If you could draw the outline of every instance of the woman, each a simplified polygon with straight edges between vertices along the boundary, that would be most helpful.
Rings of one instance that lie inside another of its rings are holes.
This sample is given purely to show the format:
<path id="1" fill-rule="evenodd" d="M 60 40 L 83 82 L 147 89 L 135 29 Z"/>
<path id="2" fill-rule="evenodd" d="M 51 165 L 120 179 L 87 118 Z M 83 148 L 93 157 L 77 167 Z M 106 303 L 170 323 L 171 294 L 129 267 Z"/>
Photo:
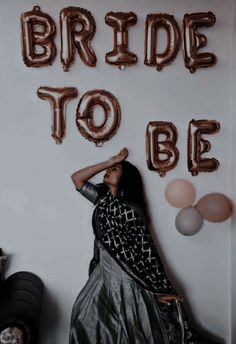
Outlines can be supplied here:
<path id="1" fill-rule="evenodd" d="M 200 336 L 192 327 L 181 304 L 183 298 L 172 285 L 165 273 L 163 265 L 148 229 L 148 214 L 144 194 L 141 175 L 136 167 L 126 160 L 128 153 L 127 148 L 123 148 L 120 153 L 103 162 L 82 169 L 74 173 L 71 177 L 78 191 L 95 205 L 92 221 L 95 236 L 94 245 L 94 255 L 89 266 L 89 276 L 88 280 L 75 301 L 72 312 L 69 344 L 75 344 L 179 344 L 191 344 L 216 343 Z M 106 169 L 103 182 L 95 185 L 87 180 L 93 176 Z"/>

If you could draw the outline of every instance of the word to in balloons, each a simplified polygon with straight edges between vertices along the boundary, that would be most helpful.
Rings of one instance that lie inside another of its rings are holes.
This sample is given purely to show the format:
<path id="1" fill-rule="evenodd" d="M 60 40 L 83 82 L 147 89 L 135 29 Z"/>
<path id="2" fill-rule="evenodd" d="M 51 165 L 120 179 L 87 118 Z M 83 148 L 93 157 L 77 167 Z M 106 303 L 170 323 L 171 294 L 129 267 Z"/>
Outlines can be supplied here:
<path id="1" fill-rule="evenodd" d="M 175 59 L 180 49 L 181 41 L 183 36 L 183 52 L 185 65 L 191 73 L 195 72 L 197 68 L 210 67 L 214 66 L 217 61 L 216 55 L 211 52 L 199 52 L 199 49 L 206 46 L 207 42 L 206 36 L 197 30 L 215 25 L 216 20 L 215 16 L 211 11 L 204 12 L 185 14 L 183 20 L 183 24 L 182 35 L 179 27 L 173 15 L 161 13 L 148 14 L 145 21 L 144 64 L 148 66 L 155 67 L 157 71 L 160 71 L 166 66 L 172 63 Z M 60 58 L 64 71 L 69 71 L 74 60 L 76 51 L 85 65 L 92 67 L 96 66 L 97 58 L 91 43 L 96 31 L 96 23 L 91 12 L 84 8 L 71 6 L 62 9 L 60 12 L 60 35 L 61 43 Z M 56 57 L 57 51 L 55 43 L 56 29 L 56 25 L 52 17 L 46 13 L 42 12 L 39 6 L 34 6 L 32 10 L 24 13 L 21 16 L 22 50 L 23 60 L 27 67 L 43 67 L 53 64 Z M 129 29 L 137 23 L 137 15 L 133 12 L 108 12 L 105 16 L 105 23 L 114 30 L 114 35 L 113 50 L 109 52 L 105 56 L 105 63 L 116 66 L 123 70 L 128 66 L 132 66 L 138 62 L 138 56 L 129 50 Z M 158 32 L 161 28 L 165 30 L 167 34 L 167 42 L 164 52 L 158 52 L 159 46 Z"/>
<path id="2" fill-rule="evenodd" d="M 105 141 L 110 140 L 115 134 L 120 126 L 121 118 L 121 109 L 117 98 L 111 93 L 103 89 L 89 90 L 82 96 L 78 104 L 76 114 L 76 124 L 79 131 L 85 138 L 95 143 L 96 146 L 101 147 Z M 178 162 L 179 158 L 179 151 L 177 147 L 178 132 L 176 127 L 173 123 L 165 121 L 152 121 L 148 123 L 146 130 L 146 146 L 147 164 L 149 169 L 158 172 L 160 176 L 165 176 L 166 172 L 174 169 Z M 211 146 L 210 142 L 201 136 L 205 134 L 213 134 L 218 132 L 220 128 L 219 121 L 203 119 L 199 120 L 192 119 L 189 124 L 188 129 L 188 137 L 187 141 L 188 149 L 188 169 L 194 177 L 200 172 L 211 172 L 216 170 L 219 165 L 219 161 L 214 158 L 203 157 L 202 155 L 210 150 Z M 66 103 L 71 99 L 77 97 L 78 93 L 77 89 L 73 87 L 55 88 L 43 86 L 38 88 L 37 93 L 40 98 L 49 101 L 52 107 L 53 117 L 52 115 L 51 135 L 57 144 L 61 144 L 65 135 L 66 123 L 66 117 L 65 113 Z M 102 123 L 97 125 L 94 120 L 94 112 L 96 107 L 102 107 L 104 116 Z"/>

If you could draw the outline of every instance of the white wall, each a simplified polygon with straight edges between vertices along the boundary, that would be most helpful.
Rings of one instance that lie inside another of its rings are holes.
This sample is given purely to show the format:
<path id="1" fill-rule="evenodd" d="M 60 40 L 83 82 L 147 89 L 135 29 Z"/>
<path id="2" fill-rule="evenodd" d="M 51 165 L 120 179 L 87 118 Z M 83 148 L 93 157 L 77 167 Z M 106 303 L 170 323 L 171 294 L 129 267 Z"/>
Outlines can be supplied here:
<path id="1" fill-rule="evenodd" d="M 236 128 L 235 109 L 236 103 L 236 85 L 235 81 L 236 73 L 236 39 L 234 34 L 233 36 L 232 45 L 233 49 L 232 60 L 231 86 L 230 99 L 230 105 L 231 125 L 232 123 L 230 136 L 232 140 L 230 153 L 231 152 L 232 165 L 230 171 L 231 169 L 231 195 L 235 205 L 236 199 L 236 180 L 235 175 L 236 167 L 235 154 L 236 136 L 235 132 Z M 236 253 L 235 249 L 236 241 L 236 234 L 235 230 L 236 224 L 236 216 L 235 211 L 231 219 L 231 235 L 230 239 L 231 247 L 230 245 L 231 261 L 231 322 L 232 326 L 231 333 L 231 343 L 236 343 L 236 329 L 234 325 L 236 317 L 236 301 L 235 303 L 236 295 L 236 276 L 235 272 L 236 258 Z M 236 24 L 235 17 L 234 15 L 233 31 L 235 34 Z M 235 14 L 236 9 L 236 5 L 234 1 L 233 13 Z"/>
<path id="2" fill-rule="evenodd" d="M 180 0 L 177 7 L 175 0 L 126 1 L 122 0 L 98 1 L 91 0 L 71 1 L 59 0 L 55 1 L 1 0 L 0 5 L 0 58 L 1 78 L 0 91 L 1 113 L 0 138 L 1 171 L 0 186 L 0 206 L 1 212 L 0 245 L 11 258 L 7 276 L 18 270 L 27 270 L 38 274 L 45 283 L 46 289 L 41 328 L 41 344 L 67 344 L 71 311 L 75 298 L 86 282 L 88 275 L 88 265 L 92 255 L 93 237 L 91 222 L 93 205 L 77 192 L 70 178 L 71 174 L 82 167 L 106 160 L 125 146 L 129 149 L 129 160 L 139 168 L 144 180 L 157 243 L 171 280 L 185 297 L 184 304 L 189 315 L 196 325 L 222 339 L 222 343 L 232 343 L 231 338 L 231 262 L 235 257 L 230 251 L 232 220 L 217 224 L 205 222 L 201 231 L 193 237 L 184 237 L 175 230 L 174 221 L 177 210 L 167 203 L 164 196 L 164 188 L 170 180 L 180 177 L 190 180 L 196 188 L 197 199 L 209 192 L 217 191 L 233 196 L 232 182 L 233 178 L 231 159 L 233 108 L 230 98 L 232 91 L 233 0 L 225 2 L 206 0 L 194 1 Z M 216 25 L 204 31 L 208 38 L 208 45 L 204 50 L 214 52 L 218 58 L 216 67 L 198 70 L 193 75 L 185 68 L 181 50 L 173 64 L 167 67 L 160 73 L 144 65 L 144 26 L 147 13 L 168 13 L 174 15 L 181 29 L 184 14 L 211 10 L 216 16 Z M 76 107 L 80 96 L 90 89 L 102 88 L 110 91 L 119 99 L 122 112 L 122 120 L 118 133 L 101 147 L 97 147 L 80 135 L 75 124 Z M 86 67 L 78 57 L 68 73 L 63 72 L 60 57 L 59 14 L 61 9 L 70 5 L 81 6 L 91 11 L 96 21 L 97 29 L 92 45 L 97 55 L 97 66 L 93 68 Z M 52 66 L 45 68 L 27 68 L 23 62 L 21 52 L 20 14 L 30 10 L 35 5 L 41 6 L 41 10 L 51 15 L 56 22 L 57 34 L 56 42 L 58 51 L 56 60 Z M 145 132 L 148 121 L 170 120 L 178 127 L 180 158 L 178 166 L 163 178 L 146 167 Z M 187 170 L 187 133 L 188 123 L 192 118 L 199 119 L 207 118 L 218 120 L 221 125 L 220 133 L 209 136 L 212 146 L 209 156 L 215 156 L 220 162 L 220 168 L 212 173 L 203 173 L 193 178 Z M 113 48 L 113 29 L 104 23 L 105 13 L 112 11 L 134 11 L 138 17 L 138 23 L 129 32 L 130 50 L 138 54 L 139 64 L 122 71 L 105 63 L 105 54 Z M 56 145 L 51 136 L 51 109 L 49 103 L 38 98 L 36 92 L 38 87 L 47 85 L 57 87 L 69 86 L 78 87 L 79 97 L 68 104 L 66 118 L 66 136 L 61 145 Z M 92 177 L 93 182 L 102 181 L 103 173 Z"/>

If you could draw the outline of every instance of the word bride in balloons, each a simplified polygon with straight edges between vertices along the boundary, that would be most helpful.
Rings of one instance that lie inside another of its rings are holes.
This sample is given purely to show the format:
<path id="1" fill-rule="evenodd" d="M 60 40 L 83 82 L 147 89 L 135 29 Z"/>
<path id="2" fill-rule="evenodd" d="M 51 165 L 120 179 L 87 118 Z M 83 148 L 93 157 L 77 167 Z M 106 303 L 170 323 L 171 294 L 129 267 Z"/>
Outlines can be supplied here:
<path id="1" fill-rule="evenodd" d="M 216 55 L 210 52 L 205 52 L 199 53 L 199 49 L 206 46 L 207 42 L 206 36 L 198 31 L 199 28 L 209 27 L 214 25 L 216 20 L 215 16 L 211 11 L 185 14 L 183 20 L 183 31 L 181 36 L 180 29 L 173 15 L 162 13 L 147 14 L 145 25 L 145 52 L 144 65 L 155 67 L 157 71 L 161 71 L 163 67 L 173 62 L 180 50 L 181 38 L 183 35 L 183 49 L 185 66 L 192 74 L 198 68 L 215 66 L 217 59 Z M 70 6 L 61 10 L 60 15 L 60 27 L 61 49 L 60 56 L 64 71 L 69 71 L 72 63 L 74 62 L 76 49 L 82 61 L 91 68 L 96 66 L 97 59 L 91 43 L 96 31 L 96 23 L 91 12 L 83 8 Z M 46 13 L 42 12 L 39 6 L 35 6 L 32 10 L 21 14 L 22 52 L 24 63 L 29 67 L 41 67 L 49 65 L 53 63 L 55 59 L 57 50 L 55 45 L 56 25 L 52 17 Z M 106 63 L 117 66 L 123 70 L 126 66 L 130 66 L 136 64 L 138 60 L 137 55 L 129 50 L 128 43 L 128 30 L 137 23 L 137 15 L 133 12 L 108 12 L 105 16 L 105 23 L 113 28 L 114 32 L 114 46 L 113 50 L 107 53 L 105 57 Z M 167 44 L 164 52 L 157 52 L 158 48 L 157 34 L 161 27 L 167 32 Z"/>

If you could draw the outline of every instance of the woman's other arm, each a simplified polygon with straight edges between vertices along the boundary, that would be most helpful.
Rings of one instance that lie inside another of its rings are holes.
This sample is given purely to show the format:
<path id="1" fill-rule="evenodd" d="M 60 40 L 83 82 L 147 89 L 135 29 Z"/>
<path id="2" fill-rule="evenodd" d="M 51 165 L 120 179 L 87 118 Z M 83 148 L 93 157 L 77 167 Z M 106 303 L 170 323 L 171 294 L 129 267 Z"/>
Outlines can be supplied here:
<path id="1" fill-rule="evenodd" d="M 84 183 L 86 181 L 96 174 L 108 168 L 113 165 L 113 164 L 121 161 L 127 157 L 128 153 L 128 152 L 127 148 L 123 148 L 120 152 L 120 153 L 103 162 L 97 163 L 84 168 L 77 171 L 71 175 L 71 178 L 77 189 L 80 190 Z"/>

